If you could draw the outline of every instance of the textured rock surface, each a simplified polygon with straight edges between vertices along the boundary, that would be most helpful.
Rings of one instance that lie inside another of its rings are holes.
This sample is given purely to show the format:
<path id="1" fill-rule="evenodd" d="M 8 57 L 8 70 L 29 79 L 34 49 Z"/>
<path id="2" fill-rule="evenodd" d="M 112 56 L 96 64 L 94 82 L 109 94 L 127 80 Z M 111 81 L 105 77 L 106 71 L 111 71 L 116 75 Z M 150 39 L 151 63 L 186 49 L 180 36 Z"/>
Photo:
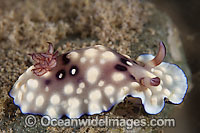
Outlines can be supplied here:
<path id="1" fill-rule="evenodd" d="M 60 54 L 70 50 L 98 44 L 105 45 L 114 49 L 123 54 L 129 54 L 134 60 L 139 54 L 146 53 L 156 54 L 158 42 L 162 40 L 167 46 L 167 56 L 166 61 L 180 64 L 184 69 L 188 71 L 181 51 L 179 51 L 180 43 L 178 36 L 174 29 L 170 20 L 166 15 L 158 12 L 152 4 L 135 0 L 119 1 L 121 0 L 109 1 L 90 1 L 86 0 L 80 1 L 77 0 L 59 1 L 60 2 L 43 0 L 41 1 L 37 0 L 33 2 L 20 0 L 17 2 L 13 0 L 6 1 L 0 0 L 0 51 L 1 55 L 0 60 L 0 117 L 1 121 L 0 128 L 3 131 L 16 131 L 20 132 L 25 131 L 65 131 L 96 132 L 115 131 L 122 132 L 127 129 L 119 128 L 114 129 L 110 128 L 75 127 L 71 128 L 49 127 L 42 127 L 39 123 L 34 127 L 25 129 L 24 119 L 27 115 L 22 114 L 17 106 L 13 104 L 13 99 L 7 94 L 17 79 L 28 67 L 32 65 L 31 60 L 26 54 L 36 52 L 41 52 L 47 50 L 47 41 L 54 43 Z M 145 113 L 141 105 L 138 105 L 135 98 L 126 98 L 125 100 L 109 112 L 100 114 L 101 119 L 106 115 L 113 118 L 145 118 L 149 119 L 153 117 L 157 118 L 170 116 L 175 106 L 166 104 L 164 109 L 159 115 L 149 115 Z M 151 131 L 156 129 L 146 128 L 142 129 L 138 128 L 133 130 L 137 131 L 142 130 Z M 176 49 L 176 53 L 172 51 Z M 83 116 L 83 118 L 87 118 L 87 116 Z M 42 117 L 37 116 L 38 119 Z"/>

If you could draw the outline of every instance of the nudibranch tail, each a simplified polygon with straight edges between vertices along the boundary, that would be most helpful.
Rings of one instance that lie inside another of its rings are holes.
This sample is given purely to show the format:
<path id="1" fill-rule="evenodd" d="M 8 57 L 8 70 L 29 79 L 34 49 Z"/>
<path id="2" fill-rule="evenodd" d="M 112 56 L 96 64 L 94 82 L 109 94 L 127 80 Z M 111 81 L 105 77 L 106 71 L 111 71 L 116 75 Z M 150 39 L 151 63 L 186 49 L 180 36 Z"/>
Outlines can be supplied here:
<path id="1" fill-rule="evenodd" d="M 54 51 L 52 43 L 48 42 L 47 43 L 49 44 L 49 48 L 47 52 L 48 53 L 37 53 L 29 54 L 35 62 L 34 69 L 32 69 L 33 73 L 38 76 L 42 76 L 43 75 L 49 71 L 51 71 L 56 65 L 56 58 L 58 54 L 57 50 L 54 54 Z"/>
<path id="2" fill-rule="evenodd" d="M 152 114 L 156 114 L 160 112 L 163 108 L 164 106 L 164 99 L 166 98 L 170 101 L 175 104 L 179 104 L 182 102 L 188 87 L 187 83 L 187 79 L 184 73 L 177 65 L 168 63 L 162 61 L 164 58 L 166 52 L 165 51 L 165 47 L 163 43 L 161 41 L 159 51 L 156 57 L 153 57 L 155 56 L 149 54 L 141 55 L 137 58 L 137 61 L 145 64 L 145 68 L 148 64 L 148 69 L 149 71 L 143 73 L 143 76 L 146 75 L 146 77 L 141 78 L 141 84 L 143 88 L 140 92 L 140 93 L 144 93 L 144 98 L 142 98 L 142 102 L 144 106 L 146 112 Z M 154 66 L 153 64 L 149 69 L 149 62 L 153 62 Z M 133 96 L 137 96 L 137 92 L 136 94 L 133 94 Z"/>

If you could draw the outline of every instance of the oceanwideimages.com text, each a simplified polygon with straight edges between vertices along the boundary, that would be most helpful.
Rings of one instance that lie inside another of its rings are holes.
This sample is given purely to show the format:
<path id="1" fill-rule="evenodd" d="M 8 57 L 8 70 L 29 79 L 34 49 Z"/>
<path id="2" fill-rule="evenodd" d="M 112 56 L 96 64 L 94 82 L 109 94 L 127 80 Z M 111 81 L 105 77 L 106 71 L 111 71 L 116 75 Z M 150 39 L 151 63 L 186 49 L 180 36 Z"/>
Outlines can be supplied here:
<path id="1" fill-rule="evenodd" d="M 105 118 L 99 118 L 97 115 L 95 118 L 79 119 L 60 119 L 52 118 L 48 116 L 44 116 L 39 120 L 38 121 L 34 115 L 28 115 L 25 120 L 26 127 L 27 126 L 32 127 L 36 125 L 37 122 L 40 122 L 41 125 L 45 127 L 53 126 L 68 127 L 83 127 L 87 126 L 98 127 L 124 127 L 127 129 L 132 129 L 135 127 L 144 127 L 148 126 L 155 127 L 175 127 L 176 123 L 174 118 L 168 118 L 162 119 L 164 118 L 156 119 L 148 119 L 148 120 L 144 118 L 140 119 L 133 119 L 115 118 L 111 118 L 107 116 L 103 117 Z"/>

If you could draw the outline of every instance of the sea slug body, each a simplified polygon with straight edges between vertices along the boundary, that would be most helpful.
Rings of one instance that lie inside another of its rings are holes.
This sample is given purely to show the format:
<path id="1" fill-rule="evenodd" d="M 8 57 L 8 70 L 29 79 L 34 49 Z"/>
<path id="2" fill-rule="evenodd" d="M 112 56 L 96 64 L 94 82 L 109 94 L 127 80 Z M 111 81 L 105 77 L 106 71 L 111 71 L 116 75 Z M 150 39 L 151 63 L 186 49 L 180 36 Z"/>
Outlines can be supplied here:
<path id="1" fill-rule="evenodd" d="M 36 64 L 27 69 L 27 71 L 21 75 L 14 85 L 9 94 L 14 98 L 14 103 L 20 107 L 22 113 L 27 113 L 44 115 L 48 115 L 54 118 L 59 118 L 64 115 L 70 118 L 78 118 L 85 114 L 89 114 L 91 115 L 100 113 L 104 111 L 108 111 L 115 104 L 119 103 L 128 95 L 140 98 L 146 112 L 150 114 L 157 114 L 163 109 L 165 102 L 165 98 L 175 104 L 179 104 L 182 102 L 188 87 L 186 77 L 183 71 L 177 66 L 173 64 L 162 62 L 165 56 L 166 52 L 164 44 L 160 42 L 158 54 L 155 56 L 147 54 L 139 56 L 136 61 L 135 61 L 120 54 L 111 49 L 101 45 L 97 45 L 92 47 L 76 50 L 57 56 L 58 52 L 53 53 L 53 45 L 49 42 L 49 49 L 47 53 L 31 54 L 32 58 L 36 63 Z"/>

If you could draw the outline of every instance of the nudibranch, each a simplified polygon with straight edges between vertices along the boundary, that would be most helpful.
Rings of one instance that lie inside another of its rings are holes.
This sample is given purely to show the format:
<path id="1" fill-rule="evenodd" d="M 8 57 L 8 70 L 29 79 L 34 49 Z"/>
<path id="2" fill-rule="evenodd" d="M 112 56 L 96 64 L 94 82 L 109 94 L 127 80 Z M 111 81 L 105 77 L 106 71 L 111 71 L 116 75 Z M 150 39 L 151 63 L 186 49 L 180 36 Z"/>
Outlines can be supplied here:
<path id="1" fill-rule="evenodd" d="M 159 50 L 156 56 L 148 54 L 140 55 L 135 62 L 129 57 L 118 53 L 111 49 L 101 45 L 76 50 L 57 56 L 57 52 L 54 53 L 52 44 L 49 44 L 49 49 L 47 53 L 43 53 L 31 54 L 32 58 L 36 63 L 32 67 L 28 68 L 26 72 L 21 75 L 14 85 L 9 94 L 14 98 L 14 103 L 20 107 L 22 113 L 27 113 L 44 115 L 48 115 L 53 118 L 59 118 L 64 115 L 70 118 L 78 118 L 85 114 L 91 115 L 100 113 L 104 111 L 109 111 L 112 106 L 122 101 L 128 95 L 135 97 L 140 98 L 146 112 L 150 114 L 157 114 L 163 109 L 165 102 L 165 98 L 175 104 L 179 104 L 182 102 L 188 87 L 187 84 L 187 79 L 183 71 L 176 65 L 164 62 L 162 62 L 165 56 L 166 52 L 164 44 L 161 41 L 159 45 Z"/>

